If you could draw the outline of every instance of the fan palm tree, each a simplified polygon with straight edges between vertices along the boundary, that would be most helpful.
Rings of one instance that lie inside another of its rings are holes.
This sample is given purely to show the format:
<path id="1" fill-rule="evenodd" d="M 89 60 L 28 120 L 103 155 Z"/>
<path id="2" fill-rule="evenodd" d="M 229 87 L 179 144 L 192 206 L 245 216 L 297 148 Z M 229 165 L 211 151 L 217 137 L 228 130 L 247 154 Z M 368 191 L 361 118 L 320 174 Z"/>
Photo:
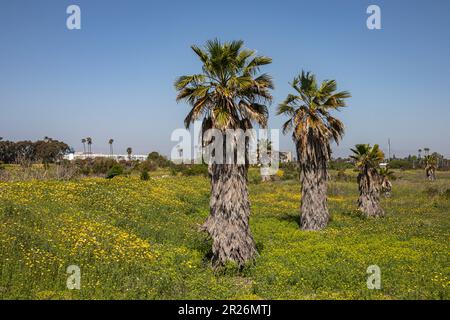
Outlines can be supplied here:
<path id="1" fill-rule="evenodd" d="M 129 146 L 126 150 L 126 151 L 128 155 L 128 159 L 131 161 L 132 152 L 132 148 L 130 147 Z"/>
<path id="2" fill-rule="evenodd" d="M 426 155 L 424 159 L 425 165 L 425 170 L 427 178 L 431 181 L 432 181 L 436 180 L 435 171 L 436 171 L 437 163 L 437 158 L 433 155 Z"/>
<path id="3" fill-rule="evenodd" d="M 381 181 L 381 193 L 385 195 L 386 197 L 390 197 L 392 189 L 392 185 L 391 181 L 395 179 L 395 177 L 394 172 L 389 169 L 389 167 L 384 167 L 386 168 L 380 168 L 379 170 L 379 174 Z"/>
<path id="4" fill-rule="evenodd" d="M 251 129 L 255 123 L 263 127 L 267 126 L 268 112 L 266 104 L 271 102 L 272 97 L 269 91 L 274 88 L 271 77 L 266 74 L 259 74 L 260 67 L 271 63 L 271 58 L 255 55 L 255 51 L 244 49 L 242 40 L 222 43 L 218 39 L 208 41 L 203 49 L 195 45 L 191 47 L 202 63 L 202 73 L 179 77 L 175 83 L 175 87 L 178 92 L 177 101 L 187 101 L 192 107 L 185 120 L 185 125 L 188 129 L 192 122 L 202 119 L 202 129 L 203 133 L 209 129 L 214 129 L 222 133 L 224 143 L 230 144 L 234 141 L 228 141 L 225 133 L 226 129 Z M 211 191 L 210 214 L 202 228 L 212 239 L 212 255 L 213 267 L 218 267 L 229 261 L 235 261 L 240 266 L 256 257 L 257 252 L 254 240 L 249 227 L 250 204 L 248 199 L 247 178 L 248 165 L 236 163 L 226 164 L 210 161 L 208 168 L 211 179 Z"/>
<path id="5" fill-rule="evenodd" d="M 110 156 L 113 156 L 113 147 L 114 139 L 109 139 L 108 144 L 109 142 L 110 148 Z"/>
<path id="6" fill-rule="evenodd" d="M 429 154 L 430 149 L 426 147 L 423 149 L 424 151 L 425 156 L 428 156 Z"/>
<path id="7" fill-rule="evenodd" d="M 330 111 L 345 107 L 345 99 L 350 98 L 350 93 L 346 91 L 336 92 L 337 85 L 335 80 L 324 80 L 319 87 L 314 74 L 303 72 L 295 78 L 291 85 L 294 90 L 294 94 L 289 94 L 283 103 L 278 106 L 277 115 L 285 114 L 290 118 L 283 126 L 283 134 L 293 129 L 293 139 L 296 146 L 297 156 L 300 166 L 301 194 L 301 216 L 300 220 L 301 228 L 305 230 L 320 230 L 328 225 L 329 217 L 327 202 L 327 182 L 328 178 L 327 163 L 331 157 L 330 141 L 338 143 L 344 132 L 344 126 L 342 122 L 331 115 Z"/>
<path id="8" fill-rule="evenodd" d="M 86 139 L 88 147 L 88 154 L 92 154 L 92 139 L 91 137 L 87 137 Z"/>
<path id="9" fill-rule="evenodd" d="M 84 138 L 82 139 L 81 140 L 81 141 L 83 145 L 83 153 L 86 154 L 86 141 L 88 141 Z"/>
<path id="10" fill-rule="evenodd" d="M 359 186 L 360 196 L 359 194 L 358 205 L 359 209 L 368 217 L 379 217 L 384 215 L 384 212 L 379 203 L 379 197 L 381 189 L 381 185 L 382 181 L 379 172 L 379 165 L 384 159 L 384 154 L 377 144 L 372 147 L 368 144 L 357 144 L 354 149 L 350 150 L 354 153 L 349 157 L 355 160 L 355 164 L 359 171 L 357 179 Z"/>

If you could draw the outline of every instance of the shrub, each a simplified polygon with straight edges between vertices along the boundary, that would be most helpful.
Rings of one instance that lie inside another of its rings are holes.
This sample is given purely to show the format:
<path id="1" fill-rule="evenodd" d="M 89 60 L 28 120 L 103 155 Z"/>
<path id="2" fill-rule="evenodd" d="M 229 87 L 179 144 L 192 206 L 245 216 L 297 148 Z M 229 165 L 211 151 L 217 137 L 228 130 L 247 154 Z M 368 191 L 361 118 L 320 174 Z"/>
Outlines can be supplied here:
<path id="1" fill-rule="evenodd" d="M 142 171 L 140 177 L 140 179 L 144 181 L 148 181 L 150 178 L 148 171 Z"/>
<path id="2" fill-rule="evenodd" d="M 115 177 L 116 176 L 123 174 L 123 167 L 118 164 L 115 164 L 109 169 L 106 175 L 107 180 L 108 179 L 111 179 Z"/>

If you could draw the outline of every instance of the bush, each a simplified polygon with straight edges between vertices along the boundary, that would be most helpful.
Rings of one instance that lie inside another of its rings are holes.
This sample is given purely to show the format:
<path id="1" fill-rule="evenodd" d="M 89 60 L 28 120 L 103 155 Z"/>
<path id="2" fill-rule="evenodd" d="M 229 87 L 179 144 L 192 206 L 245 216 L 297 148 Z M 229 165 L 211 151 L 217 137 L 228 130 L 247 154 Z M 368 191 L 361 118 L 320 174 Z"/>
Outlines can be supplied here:
<path id="1" fill-rule="evenodd" d="M 147 161 L 152 163 L 158 167 L 161 168 L 171 167 L 173 164 L 172 162 L 165 157 L 161 155 L 157 152 L 151 152 L 148 156 Z"/>
<path id="2" fill-rule="evenodd" d="M 142 172 L 145 171 L 149 172 L 154 171 L 156 171 L 158 169 L 158 165 L 154 162 L 150 160 L 147 159 L 147 160 L 141 163 L 140 166 L 139 166 Z"/>
<path id="3" fill-rule="evenodd" d="M 389 162 L 389 168 L 391 169 L 395 169 L 408 170 L 413 168 L 413 164 L 411 161 L 399 159 L 394 159 Z"/>
<path id="4" fill-rule="evenodd" d="M 123 174 L 123 167 L 118 164 L 115 164 L 109 169 L 106 175 L 107 180 L 108 179 L 111 179 L 115 177 L 116 176 Z"/>
<path id="5" fill-rule="evenodd" d="M 208 176 L 208 166 L 204 164 L 198 164 L 196 165 L 189 165 L 191 166 L 183 165 L 172 165 L 170 170 L 172 175 L 178 175 L 179 173 L 183 175 L 184 176 L 191 176 L 202 175 L 206 177 Z"/>
<path id="6" fill-rule="evenodd" d="M 150 179 L 149 172 L 147 171 L 142 171 L 140 177 L 140 179 L 144 181 L 148 181 Z"/>

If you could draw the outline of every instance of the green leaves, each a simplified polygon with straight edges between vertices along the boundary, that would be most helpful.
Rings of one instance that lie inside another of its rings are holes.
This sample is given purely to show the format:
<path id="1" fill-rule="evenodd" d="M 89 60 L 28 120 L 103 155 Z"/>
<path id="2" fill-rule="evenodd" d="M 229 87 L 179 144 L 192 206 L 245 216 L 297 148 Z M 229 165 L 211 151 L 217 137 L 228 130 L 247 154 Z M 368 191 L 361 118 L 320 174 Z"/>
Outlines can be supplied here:
<path id="1" fill-rule="evenodd" d="M 358 168 L 363 169 L 372 168 L 377 169 L 382 161 L 384 161 L 384 152 L 380 149 L 378 144 L 376 144 L 372 147 L 368 144 L 357 144 L 354 149 L 350 149 L 353 153 L 350 158 L 355 160 L 355 164 Z"/>
<path id="2" fill-rule="evenodd" d="M 261 125 L 266 125 L 268 115 L 266 103 L 270 103 L 272 98 L 269 90 L 274 88 L 271 77 L 266 74 L 258 75 L 260 67 L 271 63 L 271 58 L 255 55 L 255 51 L 243 48 L 243 41 L 234 41 L 222 43 L 217 39 L 207 41 L 203 49 L 193 44 L 191 48 L 200 59 L 203 64 L 202 73 L 198 74 L 181 76 L 174 83 L 175 88 L 178 92 L 177 101 L 185 101 L 193 107 L 185 120 L 187 128 L 191 122 L 204 116 L 208 117 L 212 123 L 210 127 L 223 128 L 228 128 L 228 126 L 238 126 L 244 123 L 256 122 Z"/>
<path id="3" fill-rule="evenodd" d="M 283 126 L 283 132 L 284 134 L 293 129 L 293 135 L 296 140 L 306 139 L 307 134 L 312 134 L 322 141 L 327 144 L 329 139 L 339 142 L 344 133 L 344 126 L 341 121 L 331 116 L 329 110 L 337 109 L 345 106 L 345 99 L 350 98 L 350 93 L 346 91 L 336 92 L 337 88 L 337 84 L 335 80 L 324 80 L 318 88 L 315 75 L 309 72 L 302 71 L 301 74 L 295 77 L 291 85 L 296 93 L 289 94 L 285 100 L 278 106 L 277 115 L 284 114 L 290 118 Z M 300 144 L 306 145 L 306 140 Z"/>

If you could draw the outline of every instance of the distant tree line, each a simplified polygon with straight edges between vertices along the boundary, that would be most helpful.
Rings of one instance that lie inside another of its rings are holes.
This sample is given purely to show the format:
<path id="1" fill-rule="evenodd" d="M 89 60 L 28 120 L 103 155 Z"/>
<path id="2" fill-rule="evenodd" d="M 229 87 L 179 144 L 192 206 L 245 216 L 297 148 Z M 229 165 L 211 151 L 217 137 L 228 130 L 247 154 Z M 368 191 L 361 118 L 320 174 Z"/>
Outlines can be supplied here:
<path id="1" fill-rule="evenodd" d="M 44 139 L 33 142 L 28 140 L 15 142 L 1 139 L 0 142 L 0 162 L 7 164 L 13 164 L 30 165 L 34 163 L 42 163 L 46 165 L 60 161 L 64 155 L 71 151 L 71 148 L 64 142 L 45 137 Z"/>

